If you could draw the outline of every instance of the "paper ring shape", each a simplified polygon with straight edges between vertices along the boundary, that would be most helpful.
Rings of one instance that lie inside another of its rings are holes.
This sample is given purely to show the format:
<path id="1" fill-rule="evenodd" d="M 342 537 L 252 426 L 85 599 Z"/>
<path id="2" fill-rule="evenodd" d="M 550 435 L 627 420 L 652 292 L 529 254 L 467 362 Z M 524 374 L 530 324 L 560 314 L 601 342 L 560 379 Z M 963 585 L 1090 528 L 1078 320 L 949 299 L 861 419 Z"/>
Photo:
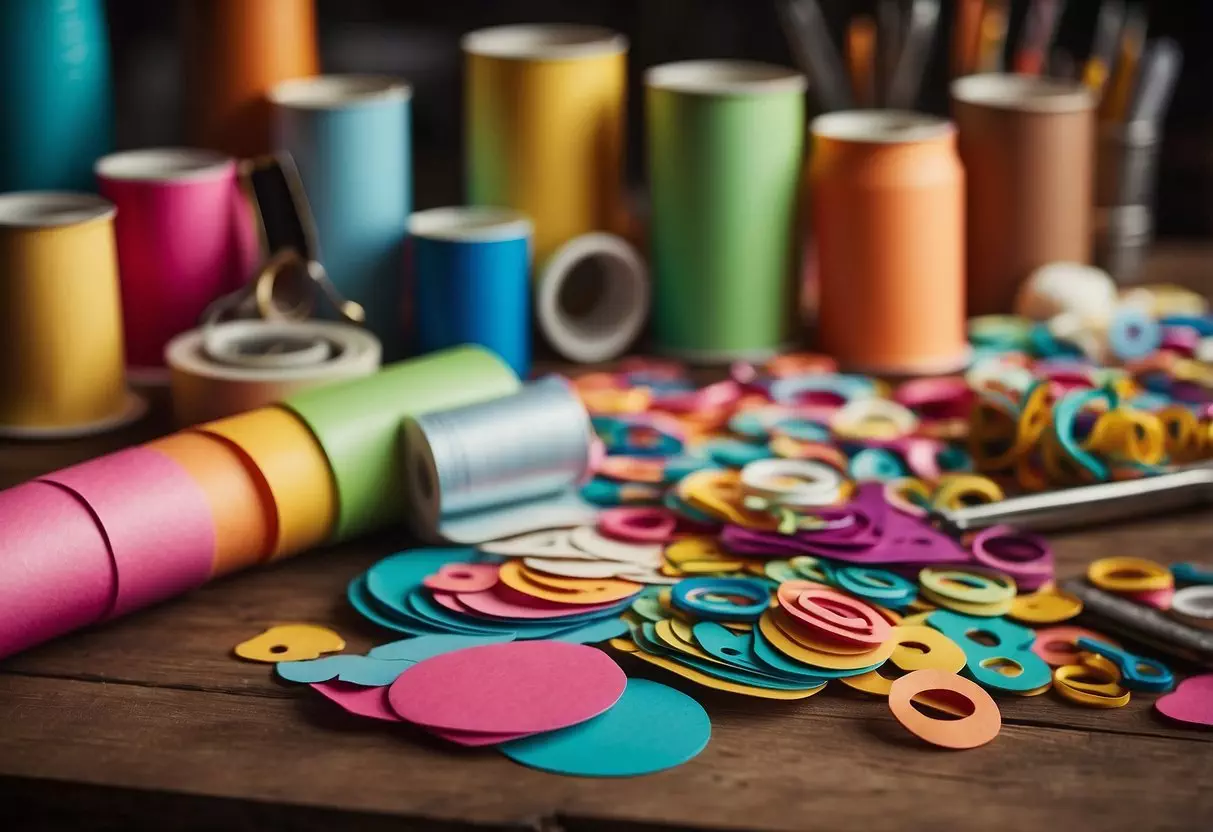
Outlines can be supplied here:
<path id="1" fill-rule="evenodd" d="M 1097 587 L 1106 591 L 1116 593 L 1157 591 L 1170 589 L 1175 581 L 1169 570 L 1157 563 L 1146 559 L 1131 557 L 1111 557 L 1098 560 L 1088 566 L 1087 574 L 1088 580 Z"/>
<path id="2" fill-rule="evenodd" d="M 716 578 L 704 577 L 686 579 L 673 586 L 671 593 L 671 603 L 678 608 L 707 620 L 724 621 L 756 621 L 769 606 L 769 590 L 766 583 L 760 580 L 743 578 Z M 718 595 L 728 597 L 739 597 L 746 600 L 739 604 L 709 600 L 707 595 Z"/>
<path id="3" fill-rule="evenodd" d="M 623 541 L 635 543 L 663 543 L 671 539 L 677 526 L 677 518 L 669 510 L 662 507 L 625 507 L 609 509 L 600 513 L 597 522 L 599 530 L 605 535 Z"/>
<path id="4" fill-rule="evenodd" d="M 978 747 L 993 740 L 1001 729 L 1001 717 L 998 707 L 990 695 L 976 683 L 952 673 L 935 669 L 925 669 L 912 672 L 894 681 L 889 690 L 889 706 L 895 718 L 908 730 L 925 741 L 941 747 L 960 750 Z M 973 707 L 973 713 L 958 720 L 946 721 L 931 718 L 915 709 L 911 700 L 918 694 L 936 690 L 953 692 L 968 700 Z"/>
<path id="5" fill-rule="evenodd" d="M 891 626 L 887 620 L 868 605 L 851 597 L 829 589 L 815 588 L 802 589 L 791 582 L 780 587 L 778 591 L 779 602 L 784 611 L 795 618 L 799 623 L 825 635 L 827 639 L 839 639 L 850 644 L 878 646 L 884 643 L 890 635 Z M 848 615 L 838 610 L 850 610 L 854 615 Z"/>
<path id="6" fill-rule="evenodd" d="M 1034 590 L 1053 577 L 1053 556 L 1051 548 L 1041 536 L 1017 531 L 1008 526 L 1001 525 L 987 528 L 975 536 L 970 547 L 974 560 L 986 567 L 1000 571 L 1013 578 L 1021 589 Z"/>
<path id="7" fill-rule="evenodd" d="M 790 508 L 811 507 L 831 504 L 837 501 L 843 484 L 843 478 L 835 468 L 817 461 L 790 459 L 768 459 L 752 462 L 743 468 L 740 475 L 741 486 L 747 492 Z M 796 485 L 787 486 L 777 483 L 781 479 L 797 479 Z"/>

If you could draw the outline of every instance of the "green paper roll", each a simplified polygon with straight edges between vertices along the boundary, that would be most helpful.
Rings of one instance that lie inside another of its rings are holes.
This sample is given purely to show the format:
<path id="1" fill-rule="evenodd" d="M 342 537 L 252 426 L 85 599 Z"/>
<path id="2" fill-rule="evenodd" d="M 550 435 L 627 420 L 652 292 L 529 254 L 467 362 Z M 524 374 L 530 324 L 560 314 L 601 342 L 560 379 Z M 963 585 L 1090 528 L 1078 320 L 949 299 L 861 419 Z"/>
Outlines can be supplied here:
<path id="1" fill-rule="evenodd" d="M 337 491 L 338 517 L 332 540 L 340 541 L 401 521 L 405 518 L 404 478 L 400 468 L 403 457 L 397 446 L 401 419 L 493 399 L 516 392 L 522 385 L 512 369 L 497 355 L 480 347 L 462 346 L 391 365 L 375 375 L 301 392 L 282 402 L 308 425 L 329 460 Z"/>
<path id="2" fill-rule="evenodd" d="M 797 199 L 805 136 L 805 78 L 792 70 L 770 65 L 731 61 L 694 61 L 657 66 L 646 73 L 649 172 L 652 199 L 651 248 L 654 289 L 654 335 L 660 351 L 694 361 L 759 360 L 780 350 L 789 341 L 796 308 L 796 251 Z"/>

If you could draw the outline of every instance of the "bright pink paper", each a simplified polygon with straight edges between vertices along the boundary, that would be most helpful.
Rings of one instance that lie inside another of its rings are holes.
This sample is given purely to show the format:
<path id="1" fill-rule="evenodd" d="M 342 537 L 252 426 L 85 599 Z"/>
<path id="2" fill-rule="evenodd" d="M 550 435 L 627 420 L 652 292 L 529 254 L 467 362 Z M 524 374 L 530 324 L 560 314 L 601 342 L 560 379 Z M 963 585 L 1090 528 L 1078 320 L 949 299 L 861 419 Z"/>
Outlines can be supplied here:
<path id="1" fill-rule="evenodd" d="M 493 733 L 467 732 L 438 729 L 420 726 L 432 734 L 448 741 L 468 747 L 480 747 L 499 744 L 524 737 L 532 736 L 538 732 L 505 733 Z"/>
<path id="2" fill-rule="evenodd" d="M 589 605 L 562 604 L 532 597 L 501 584 L 489 590 L 475 593 L 455 593 L 456 600 L 475 613 L 494 618 L 537 619 L 557 618 L 609 609 L 618 606 L 619 601 Z"/>
<path id="3" fill-rule="evenodd" d="M 1213 727 L 1213 673 L 1188 678 L 1179 684 L 1175 691 L 1159 698 L 1155 703 L 1156 709 L 1171 719 L 1187 723 Z"/>
<path id="4" fill-rule="evenodd" d="M 1163 611 L 1169 610 L 1175 593 L 1174 587 L 1164 589 L 1129 593 L 1124 593 L 1125 597 L 1138 603 Z"/>
<path id="5" fill-rule="evenodd" d="M 338 681 L 331 681 L 309 684 L 312 688 L 350 713 L 360 716 L 392 722 L 401 722 L 400 718 L 390 707 L 387 696 L 388 688 L 384 686 L 380 687 L 365 687 Z"/>
<path id="6" fill-rule="evenodd" d="M 117 593 L 109 617 L 116 617 L 204 585 L 210 576 L 215 547 L 214 524 L 205 492 L 179 464 L 159 452 L 142 447 L 134 447 L 47 475 L 41 479 L 71 490 L 91 508 L 107 538 L 117 573 Z"/>
<path id="7" fill-rule="evenodd" d="M 257 255 L 257 241 L 251 213 L 239 194 L 235 161 L 204 174 L 177 181 L 99 179 L 99 192 L 116 205 L 115 238 L 119 263 L 127 362 L 133 369 L 163 368 L 164 345 L 174 336 L 196 326 L 206 306 L 250 279 Z"/>
<path id="8" fill-rule="evenodd" d="M 389 688 L 389 702 L 397 714 L 405 720 L 432 728 L 475 733 L 530 733 L 554 730 L 583 722 L 609 709 L 622 696 L 627 677 L 608 655 L 592 647 L 553 641 L 524 641 L 474 647 L 429 658 L 405 670 Z"/>
<path id="9" fill-rule="evenodd" d="M 430 589 L 443 592 L 474 592 L 487 590 L 497 584 L 499 567 L 493 564 L 452 563 L 443 565 L 437 573 L 426 577 L 423 581 L 423 585 Z"/>
<path id="10" fill-rule="evenodd" d="M 0 658 L 101 620 L 112 604 L 116 582 L 114 566 L 106 541 L 90 510 L 70 491 L 48 483 L 31 482 L 0 492 Z"/>

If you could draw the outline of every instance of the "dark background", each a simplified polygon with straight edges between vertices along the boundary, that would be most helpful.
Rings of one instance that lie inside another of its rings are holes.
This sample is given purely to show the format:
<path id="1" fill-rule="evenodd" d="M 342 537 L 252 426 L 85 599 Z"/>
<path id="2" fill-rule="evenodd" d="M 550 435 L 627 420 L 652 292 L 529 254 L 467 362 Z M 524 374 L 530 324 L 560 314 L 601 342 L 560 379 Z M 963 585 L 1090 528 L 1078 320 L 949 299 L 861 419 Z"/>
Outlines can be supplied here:
<path id="1" fill-rule="evenodd" d="M 642 75 L 644 68 L 666 61 L 693 58 L 747 58 L 785 64 L 793 63 L 772 3 L 763 0 L 318 0 L 322 65 L 324 72 L 373 72 L 400 75 L 414 85 L 414 166 L 417 174 L 418 208 L 460 201 L 461 83 L 460 34 L 481 26 L 523 22 L 576 22 L 601 24 L 623 31 L 630 38 L 629 177 L 636 186 L 643 182 Z M 1152 36 L 1174 36 L 1185 49 L 1185 67 L 1167 122 L 1156 218 L 1162 236 L 1213 236 L 1213 3 L 1208 0 L 1146 0 Z M 108 0 L 118 98 L 119 142 L 121 148 L 182 143 L 179 64 L 178 3 L 171 0 Z M 1088 51 L 1099 0 L 1069 0 L 1057 44 L 1082 60 Z M 946 113 L 946 48 L 950 35 L 945 30 L 939 38 L 920 108 L 937 113 Z M 861 0 L 820 0 L 838 41 L 850 15 L 871 11 L 872 3 Z M 1015 0 L 1009 43 L 1014 44 L 1026 3 Z M 945 1 L 945 21 L 950 19 L 951 2 Z"/>

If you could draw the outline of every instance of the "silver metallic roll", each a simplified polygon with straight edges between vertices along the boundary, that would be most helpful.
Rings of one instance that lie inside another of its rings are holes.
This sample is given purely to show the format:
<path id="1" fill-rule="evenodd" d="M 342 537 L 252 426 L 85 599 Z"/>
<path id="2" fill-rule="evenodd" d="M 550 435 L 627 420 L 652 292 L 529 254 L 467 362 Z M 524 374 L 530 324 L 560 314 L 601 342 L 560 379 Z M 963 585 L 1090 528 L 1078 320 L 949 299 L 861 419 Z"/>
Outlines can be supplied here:
<path id="1" fill-rule="evenodd" d="M 483 403 L 407 419 L 402 424 L 402 444 L 409 520 L 417 534 L 428 541 L 472 544 L 542 529 L 571 527 L 594 522 L 597 511 L 578 496 L 577 485 L 590 473 L 593 437 L 589 414 L 564 378 L 550 377 L 530 384 L 514 395 Z"/>

